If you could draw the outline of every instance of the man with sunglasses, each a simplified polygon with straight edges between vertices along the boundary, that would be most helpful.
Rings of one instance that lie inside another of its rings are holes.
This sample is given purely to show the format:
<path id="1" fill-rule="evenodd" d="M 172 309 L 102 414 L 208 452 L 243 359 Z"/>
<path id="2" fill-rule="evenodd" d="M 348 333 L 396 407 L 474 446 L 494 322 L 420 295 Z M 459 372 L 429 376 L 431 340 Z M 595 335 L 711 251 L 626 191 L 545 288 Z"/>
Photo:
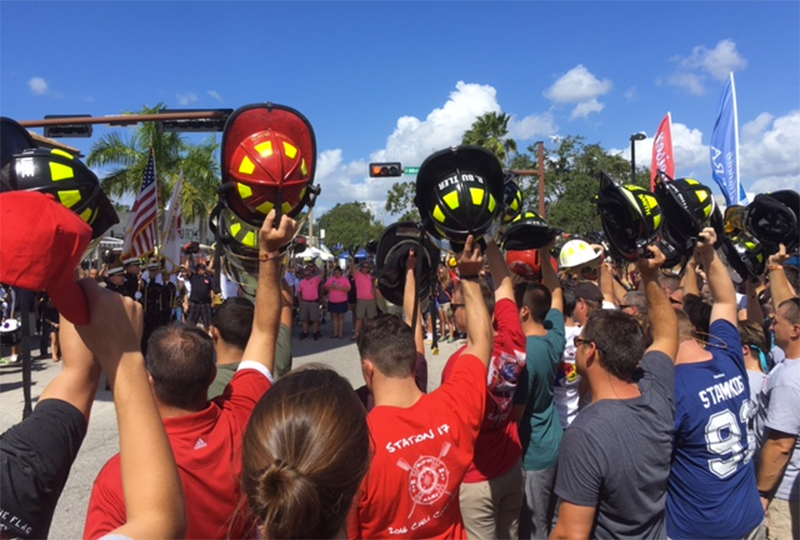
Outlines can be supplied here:
<path id="1" fill-rule="evenodd" d="M 673 539 L 698 538 L 708 539 L 764 538 L 764 512 L 759 502 L 751 455 L 748 451 L 747 425 L 752 411 L 748 377 L 738 329 L 738 307 L 735 289 L 724 264 L 713 249 L 717 236 L 712 227 L 706 227 L 700 234 L 696 249 L 705 271 L 713 305 L 701 319 L 698 310 L 692 320 L 684 311 L 679 311 L 680 343 L 676 360 L 675 377 L 675 423 L 674 448 L 667 500 L 667 535 Z M 708 335 L 700 331 L 700 327 L 708 328 Z M 695 279 L 695 274 L 690 274 L 688 279 Z"/>
<path id="2" fill-rule="evenodd" d="M 775 310 L 772 325 L 776 345 L 785 353 L 786 358 L 771 370 L 760 394 L 760 407 L 756 419 L 756 432 L 760 443 L 757 484 L 763 507 L 768 510 L 769 538 L 790 539 L 800 538 L 800 418 L 800 315 L 800 300 L 786 275 L 784 266 L 788 258 L 785 247 L 781 244 L 779 252 L 770 256 L 768 266 L 771 292 Z"/>
<path id="3" fill-rule="evenodd" d="M 574 339 L 577 372 L 587 379 L 593 402 L 582 410 L 564 434 L 559 453 L 555 492 L 561 499 L 558 522 L 550 538 L 666 538 L 664 513 L 670 462 L 674 414 L 674 360 L 678 346 L 678 329 L 675 311 L 658 283 L 659 269 L 666 258 L 656 246 L 649 246 L 653 258 L 639 258 L 638 265 L 642 278 L 642 289 L 647 295 L 653 342 L 647 349 L 643 328 L 632 316 L 616 310 L 598 310 L 590 315 L 580 335 Z"/>

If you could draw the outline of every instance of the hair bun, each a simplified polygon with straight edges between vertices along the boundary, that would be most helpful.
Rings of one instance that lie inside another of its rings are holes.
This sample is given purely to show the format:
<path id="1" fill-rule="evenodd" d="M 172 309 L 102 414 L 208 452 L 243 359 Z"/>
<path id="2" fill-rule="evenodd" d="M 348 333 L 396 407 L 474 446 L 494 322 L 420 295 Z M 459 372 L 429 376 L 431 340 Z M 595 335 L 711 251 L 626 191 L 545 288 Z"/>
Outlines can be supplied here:
<path id="1" fill-rule="evenodd" d="M 280 460 L 276 460 L 260 471 L 257 490 L 258 512 L 271 538 L 286 538 L 301 530 L 313 531 L 317 527 L 320 516 L 320 503 L 317 490 L 312 481 L 293 465 Z"/>

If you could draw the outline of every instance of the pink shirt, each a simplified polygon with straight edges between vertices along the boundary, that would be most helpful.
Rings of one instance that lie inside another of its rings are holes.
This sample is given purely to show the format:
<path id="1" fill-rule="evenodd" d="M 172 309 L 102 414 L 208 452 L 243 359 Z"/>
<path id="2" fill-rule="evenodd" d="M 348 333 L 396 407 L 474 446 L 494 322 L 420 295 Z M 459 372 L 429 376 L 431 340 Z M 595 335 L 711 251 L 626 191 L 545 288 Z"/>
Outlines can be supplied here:
<path id="1" fill-rule="evenodd" d="M 328 301 L 332 303 L 346 303 L 348 300 L 348 292 L 351 288 L 349 279 L 343 276 L 339 277 L 332 276 L 325 282 L 325 287 L 328 292 Z M 334 289 L 330 288 L 333 285 L 346 288 L 344 290 Z"/>
<path id="2" fill-rule="evenodd" d="M 360 269 L 355 274 L 354 278 L 356 287 L 357 299 L 364 300 L 370 300 L 375 299 L 374 284 L 374 279 L 371 274 L 362 272 Z"/>
<path id="3" fill-rule="evenodd" d="M 320 275 L 315 275 L 311 277 L 302 279 L 298 285 L 298 294 L 301 300 L 306 301 L 315 301 L 319 299 L 319 287 L 321 280 Z"/>

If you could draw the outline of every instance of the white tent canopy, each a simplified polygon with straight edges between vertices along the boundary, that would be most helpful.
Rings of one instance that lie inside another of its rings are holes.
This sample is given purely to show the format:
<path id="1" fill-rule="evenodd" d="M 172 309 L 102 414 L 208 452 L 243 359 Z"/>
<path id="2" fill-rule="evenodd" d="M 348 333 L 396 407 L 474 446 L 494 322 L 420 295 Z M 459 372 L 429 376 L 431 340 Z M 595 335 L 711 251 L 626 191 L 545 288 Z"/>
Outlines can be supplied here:
<path id="1" fill-rule="evenodd" d="M 334 260 L 334 256 L 319 249 L 314 247 L 307 247 L 304 251 L 295 255 L 295 258 L 302 259 L 314 259 L 318 258 L 326 262 Z"/>

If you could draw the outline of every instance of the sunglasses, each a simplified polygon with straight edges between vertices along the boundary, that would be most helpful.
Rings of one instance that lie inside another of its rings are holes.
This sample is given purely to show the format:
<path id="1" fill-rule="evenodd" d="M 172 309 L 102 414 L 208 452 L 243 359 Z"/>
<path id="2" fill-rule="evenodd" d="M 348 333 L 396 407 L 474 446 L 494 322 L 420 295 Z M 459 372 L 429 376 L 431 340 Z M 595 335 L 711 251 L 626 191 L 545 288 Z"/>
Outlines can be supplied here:
<path id="1" fill-rule="evenodd" d="M 587 344 L 586 345 L 594 343 L 593 341 L 589 340 L 583 339 L 577 336 L 576 335 L 573 339 L 573 343 L 576 348 L 583 344 Z"/>

